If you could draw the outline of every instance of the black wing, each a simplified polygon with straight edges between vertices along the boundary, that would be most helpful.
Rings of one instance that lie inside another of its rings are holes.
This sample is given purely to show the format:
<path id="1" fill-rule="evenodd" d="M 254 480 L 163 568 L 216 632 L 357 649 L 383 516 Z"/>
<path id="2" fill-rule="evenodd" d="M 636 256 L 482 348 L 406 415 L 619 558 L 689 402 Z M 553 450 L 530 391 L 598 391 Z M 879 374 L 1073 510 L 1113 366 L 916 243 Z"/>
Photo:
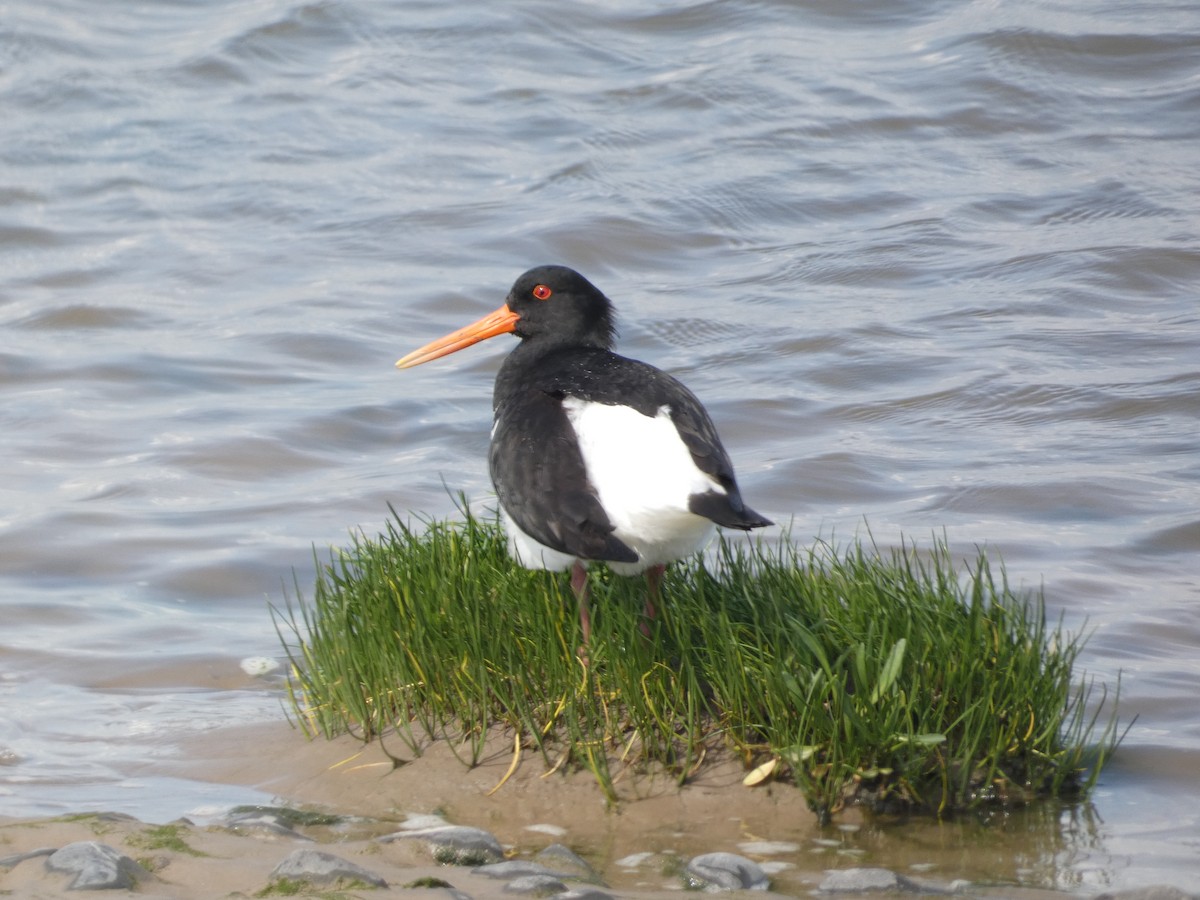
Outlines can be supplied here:
<path id="1" fill-rule="evenodd" d="M 561 396 L 539 390 L 529 390 L 509 395 L 496 409 L 496 424 L 492 438 L 489 461 L 492 480 L 502 506 L 518 527 L 532 538 L 553 549 L 586 559 L 621 562 L 638 562 L 637 553 L 613 535 L 614 527 L 591 487 L 573 429 L 562 406 Z"/>
<path id="2" fill-rule="evenodd" d="M 674 377 L 648 364 L 601 350 L 581 353 L 577 351 L 554 370 L 554 376 L 543 388 L 556 394 L 574 396 L 589 401 L 629 406 L 652 418 L 667 405 L 674 425 L 697 467 L 716 481 L 725 492 L 711 491 L 689 497 L 689 510 L 722 526 L 747 530 L 774 524 L 744 504 L 736 480 L 732 463 L 706 410 L 693 393 Z"/>
<path id="3" fill-rule="evenodd" d="M 773 523 L 744 504 L 735 477 L 732 463 L 717 434 L 715 427 L 703 406 L 687 388 L 676 381 L 679 399 L 671 406 L 671 417 L 681 438 L 688 449 L 696 466 L 719 483 L 725 492 L 711 491 L 689 497 L 689 511 L 704 516 L 721 526 L 749 530 L 753 528 L 769 526 Z"/>

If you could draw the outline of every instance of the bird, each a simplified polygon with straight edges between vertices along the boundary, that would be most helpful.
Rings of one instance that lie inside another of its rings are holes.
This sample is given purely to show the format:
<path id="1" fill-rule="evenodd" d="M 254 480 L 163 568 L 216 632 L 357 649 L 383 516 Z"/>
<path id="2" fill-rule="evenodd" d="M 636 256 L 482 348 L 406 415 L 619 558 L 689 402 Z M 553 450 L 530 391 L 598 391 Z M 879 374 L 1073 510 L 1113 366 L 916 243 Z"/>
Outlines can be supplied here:
<path id="1" fill-rule="evenodd" d="M 611 300 L 580 273 L 562 265 L 542 265 L 519 276 L 499 309 L 402 357 L 395 366 L 405 369 L 429 362 L 500 334 L 513 334 L 520 340 L 501 365 L 494 385 L 489 467 L 511 556 L 526 569 L 571 570 L 570 584 L 578 604 L 584 659 L 591 632 L 587 565 L 601 561 L 619 575 L 645 574 L 647 589 L 644 616 L 654 619 L 666 564 L 696 553 L 710 542 L 717 526 L 748 531 L 774 524 L 743 502 L 730 458 L 705 407 L 682 382 L 652 365 L 614 353 L 615 315 Z"/>

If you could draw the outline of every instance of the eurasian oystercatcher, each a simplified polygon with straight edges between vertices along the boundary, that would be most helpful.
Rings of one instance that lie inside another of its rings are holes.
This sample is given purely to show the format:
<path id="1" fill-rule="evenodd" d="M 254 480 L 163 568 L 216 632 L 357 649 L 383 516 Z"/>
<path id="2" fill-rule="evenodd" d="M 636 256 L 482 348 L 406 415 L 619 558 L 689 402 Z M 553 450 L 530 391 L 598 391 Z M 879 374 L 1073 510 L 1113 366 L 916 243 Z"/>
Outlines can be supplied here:
<path id="1" fill-rule="evenodd" d="M 408 355 L 395 363 L 400 369 L 418 365 L 503 333 L 514 333 L 521 341 L 503 362 L 495 382 L 489 470 L 499 499 L 511 554 L 525 567 L 572 571 L 571 586 L 577 598 L 585 648 L 590 634 L 586 562 L 603 561 L 619 574 L 646 573 L 649 593 L 645 614 L 652 619 L 665 564 L 697 552 L 711 539 L 716 525 L 746 530 L 773 524 L 743 503 L 730 460 L 704 407 L 682 383 L 651 365 L 612 353 L 615 314 L 608 298 L 580 274 L 564 266 L 540 266 L 520 275 L 499 310 Z"/>

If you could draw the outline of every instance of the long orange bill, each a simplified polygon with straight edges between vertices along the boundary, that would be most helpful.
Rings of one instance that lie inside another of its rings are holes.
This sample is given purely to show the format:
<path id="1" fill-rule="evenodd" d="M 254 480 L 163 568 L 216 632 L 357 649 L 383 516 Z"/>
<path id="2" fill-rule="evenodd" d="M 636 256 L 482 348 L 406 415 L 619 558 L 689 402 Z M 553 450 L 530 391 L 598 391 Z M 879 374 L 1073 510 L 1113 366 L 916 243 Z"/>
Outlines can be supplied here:
<path id="1" fill-rule="evenodd" d="M 497 335 L 512 332 L 520 317 L 505 304 L 495 311 L 474 323 L 436 340 L 403 357 L 395 365 L 399 368 L 409 368 L 436 359 Z"/>

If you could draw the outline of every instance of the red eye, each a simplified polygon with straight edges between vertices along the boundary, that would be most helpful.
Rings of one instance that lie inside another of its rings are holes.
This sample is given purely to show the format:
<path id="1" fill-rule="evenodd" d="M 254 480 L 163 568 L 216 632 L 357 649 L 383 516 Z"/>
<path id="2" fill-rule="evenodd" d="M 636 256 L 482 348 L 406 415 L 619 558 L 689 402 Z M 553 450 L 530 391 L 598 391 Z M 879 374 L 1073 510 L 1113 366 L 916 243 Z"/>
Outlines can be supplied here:
<path id="1" fill-rule="evenodd" d="M 534 297 L 540 300 L 546 300 L 550 298 L 552 294 L 552 290 L 547 286 L 543 284 L 539 284 L 533 288 L 532 293 Z"/>

